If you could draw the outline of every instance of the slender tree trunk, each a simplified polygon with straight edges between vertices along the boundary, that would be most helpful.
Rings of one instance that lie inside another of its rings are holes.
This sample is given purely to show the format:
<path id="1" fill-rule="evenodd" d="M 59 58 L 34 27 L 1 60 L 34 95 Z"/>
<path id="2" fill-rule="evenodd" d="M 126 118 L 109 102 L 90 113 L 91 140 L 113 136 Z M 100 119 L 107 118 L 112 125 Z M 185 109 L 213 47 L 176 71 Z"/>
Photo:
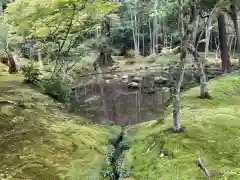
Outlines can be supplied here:
<path id="1" fill-rule="evenodd" d="M 139 41 L 137 36 L 138 32 L 137 16 L 136 13 L 133 15 L 132 8 L 130 8 L 130 14 L 132 15 L 130 15 L 132 27 L 133 40 L 134 42 L 135 56 L 138 57 L 139 55 Z M 136 2 L 136 6 L 135 8 L 137 7 L 137 3 Z"/>
<path id="2" fill-rule="evenodd" d="M 210 97 L 208 91 L 207 84 L 207 80 L 206 75 L 204 70 L 203 59 L 202 59 L 197 51 L 197 47 L 196 46 L 198 43 L 199 42 L 195 43 L 195 48 L 190 46 L 189 45 L 189 49 L 193 56 L 198 68 L 198 72 L 200 76 L 200 97 L 203 98 L 208 98 Z M 199 16 L 197 12 L 197 8 L 198 2 L 199 1 L 195 0 L 192 5 L 192 10 L 191 21 L 194 25 L 195 23 L 195 28 L 193 30 L 192 34 L 193 42 L 197 41 L 196 40 L 196 36 L 198 27 L 196 24 L 198 24 Z M 208 33 L 209 34 L 211 23 L 211 14 L 208 19 L 205 26 L 207 31 L 208 31 L 205 35 L 209 37 Z M 207 40 L 209 43 L 209 38 L 206 37 L 206 43 L 207 45 Z M 204 48 L 208 47 L 208 45 L 204 46 L 206 47 Z M 205 53 L 206 53 L 206 49 L 205 49 Z M 209 25 L 210 23 L 210 27 Z"/>
<path id="3" fill-rule="evenodd" d="M 0 16 L 3 16 L 3 5 L 1 1 L 0 4 Z"/>
<path id="4" fill-rule="evenodd" d="M 229 73 L 230 71 L 230 62 L 229 49 L 227 44 L 227 40 L 226 25 L 225 18 L 223 12 L 219 12 L 218 19 L 217 17 L 218 21 L 219 34 L 220 48 L 221 52 L 222 66 L 222 71 L 225 73 Z"/>
<path id="5" fill-rule="evenodd" d="M 150 36 L 149 34 L 150 38 L 149 36 L 150 40 L 150 51 L 149 49 L 151 55 L 153 53 L 153 49 L 152 45 L 153 41 L 152 42 L 153 37 L 152 32 L 150 20 L 149 22 L 148 20 L 149 30 Z"/>
<path id="6" fill-rule="evenodd" d="M 137 31 L 137 55 L 139 58 L 140 54 L 140 28 L 139 23 L 139 19 L 136 15 L 137 19 L 136 21 Z"/>
<path id="7" fill-rule="evenodd" d="M 144 30 L 143 32 L 142 39 L 143 51 L 142 53 L 144 57 L 145 54 L 145 43 L 144 38 L 145 40 Z"/>
<path id="8" fill-rule="evenodd" d="M 205 34 L 205 59 L 207 59 L 209 50 L 209 44 L 211 31 L 212 19 L 212 15 L 209 15 L 209 16 L 206 21 Z"/>
<path id="9" fill-rule="evenodd" d="M 172 104 L 173 108 L 173 130 L 176 132 L 180 132 L 181 128 L 180 117 L 180 91 L 182 82 L 184 75 L 185 67 L 186 55 L 184 51 L 184 49 L 181 54 L 182 57 L 180 59 L 179 76 L 176 80 L 176 84 L 173 86 L 172 91 L 173 100 Z"/>
<path id="10" fill-rule="evenodd" d="M 188 42 L 189 38 L 188 35 L 184 35 L 184 28 L 183 9 L 183 4 L 182 0 L 178 0 L 179 8 L 179 17 L 181 26 L 180 27 L 180 31 L 182 39 L 181 50 L 180 60 L 179 75 L 177 74 L 176 82 L 173 87 L 172 89 L 173 103 L 172 101 L 173 113 L 173 129 L 175 132 L 179 132 L 181 131 L 180 114 L 180 90 L 184 74 L 185 68 L 185 63 L 186 59 Z"/>
<path id="11" fill-rule="evenodd" d="M 157 37 L 156 39 L 157 35 L 157 17 L 158 16 L 154 15 L 153 20 L 153 26 L 152 39 L 152 43 L 153 41 L 152 46 L 153 50 L 153 54 L 156 54 L 156 41 Z M 154 0 L 154 4 L 153 7 L 154 5 L 153 10 L 156 11 L 157 9 L 157 0 Z"/>
<path id="12" fill-rule="evenodd" d="M 237 48 L 236 52 L 239 53 L 238 55 L 239 57 L 239 64 L 240 66 L 240 34 L 237 18 L 238 15 L 236 5 L 232 4 L 230 7 L 231 11 L 230 16 L 233 22 L 236 35 L 237 47 Z"/>

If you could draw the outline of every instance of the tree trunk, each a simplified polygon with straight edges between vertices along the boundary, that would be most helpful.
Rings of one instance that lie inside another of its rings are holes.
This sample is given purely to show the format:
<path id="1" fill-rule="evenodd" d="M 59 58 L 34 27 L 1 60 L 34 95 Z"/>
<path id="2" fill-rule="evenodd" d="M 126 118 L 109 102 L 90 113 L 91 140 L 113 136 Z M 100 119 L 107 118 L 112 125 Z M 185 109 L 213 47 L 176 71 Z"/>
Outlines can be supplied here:
<path id="1" fill-rule="evenodd" d="M 212 19 L 212 15 L 209 15 L 209 18 L 208 16 L 206 20 L 205 35 L 205 59 L 207 59 L 209 50 L 209 44 L 211 31 Z"/>
<path id="2" fill-rule="evenodd" d="M 195 24 L 195 26 L 192 33 L 192 41 L 195 43 L 192 47 L 190 44 L 188 50 L 190 51 L 193 56 L 198 68 L 198 72 L 200 76 L 200 98 L 208 98 L 210 97 L 208 91 L 207 84 L 207 80 L 206 75 L 204 70 L 203 59 L 202 59 L 197 51 L 197 47 L 198 42 L 196 43 L 195 44 L 196 39 L 196 36 L 198 27 L 199 15 L 197 14 L 197 10 L 198 2 L 199 1 L 195 0 L 193 4 L 192 5 L 192 11 L 191 20 L 190 20 L 192 24 Z M 210 29 L 212 16 L 210 14 L 209 18 L 206 23 L 206 31 L 209 31 L 205 34 L 208 36 Z M 209 43 L 209 38 L 206 37 L 206 41 L 207 40 L 207 38 Z M 208 50 L 208 45 L 206 45 L 207 48 Z M 206 54 L 206 49 L 205 52 Z M 195 45 L 195 49 L 194 47 Z M 210 26 L 209 25 L 210 23 Z"/>
<path id="3" fill-rule="evenodd" d="M 96 61 L 98 62 L 100 66 L 112 66 L 114 62 L 111 56 L 111 50 L 109 42 L 110 34 L 110 20 L 106 18 L 106 19 L 103 20 L 101 26 L 101 35 L 103 38 L 104 39 L 101 45 L 100 49 L 100 53 Z M 105 36 L 106 38 L 106 39 L 104 38 Z"/>
<path id="4" fill-rule="evenodd" d="M 18 72 L 15 61 L 13 55 L 10 51 L 6 51 L 6 53 L 8 57 L 8 65 L 9 69 L 8 70 L 9 74 L 14 74 Z"/>
<path id="5" fill-rule="evenodd" d="M 150 44 L 149 51 L 151 55 L 153 53 L 153 49 L 152 45 L 153 43 L 152 39 L 153 35 L 152 34 L 152 30 L 150 20 L 148 22 L 149 30 L 149 34 L 150 38 L 149 36 L 150 40 Z"/>
<path id="6" fill-rule="evenodd" d="M 229 49 L 227 44 L 227 40 L 226 25 L 225 18 L 223 12 L 220 12 L 217 19 L 218 19 L 219 36 L 220 46 L 221 53 L 222 67 L 222 71 L 225 73 L 229 73 L 230 71 L 230 64 Z"/>
<path id="7" fill-rule="evenodd" d="M 233 4 L 230 6 L 231 11 L 230 16 L 233 22 L 236 35 L 237 47 L 237 48 L 236 52 L 239 53 L 239 66 L 240 64 L 240 33 L 238 25 L 237 16 L 238 15 L 236 6 Z"/>
<path id="8" fill-rule="evenodd" d="M 181 128 L 180 118 L 179 113 L 180 115 L 180 90 L 184 74 L 185 69 L 185 65 L 186 55 L 185 52 L 181 53 L 185 55 L 182 56 L 180 60 L 179 75 L 179 76 L 176 80 L 176 85 L 175 83 L 172 89 L 173 103 L 172 101 L 173 111 L 173 130 L 176 132 L 180 132 Z"/>
<path id="9" fill-rule="evenodd" d="M 3 16 L 3 5 L 1 1 L 0 4 L 0 16 Z"/>
<path id="10" fill-rule="evenodd" d="M 191 53 L 193 55 L 194 59 L 197 64 L 198 70 L 200 77 L 200 98 L 202 99 L 206 99 L 210 98 L 210 97 L 207 86 L 207 81 L 206 74 L 204 70 L 203 59 L 202 59 L 197 51 L 197 49 L 190 45 L 188 49 Z"/>
<path id="11" fill-rule="evenodd" d="M 179 75 L 177 74 L 176 82 L 173 87 L 172 89 L 173 103 L 172 101 L 173 113 L 173 130 L 176 132 L 180 132 L 181 130 L 180 115 L 179 117 L 180 111 L 180 90 L 184 74 L 185 68 L 185 64 L 187 52 L 187 47 L 189 38 L 188 34 L 184 35 L 184 28 L 183 9 L 183 4 L 182 0 L 178 0 L 179 8 L 179 17 L 181 26 L 180 31 L 182 39 L 181 51 L 180 60 Z"/>

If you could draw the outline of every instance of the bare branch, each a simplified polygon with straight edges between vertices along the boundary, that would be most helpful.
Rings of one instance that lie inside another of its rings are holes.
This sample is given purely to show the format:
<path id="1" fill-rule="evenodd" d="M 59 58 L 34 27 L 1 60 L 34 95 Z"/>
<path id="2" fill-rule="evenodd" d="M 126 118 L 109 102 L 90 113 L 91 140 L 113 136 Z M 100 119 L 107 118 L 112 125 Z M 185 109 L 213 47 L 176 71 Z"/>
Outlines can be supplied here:
<path id="1" fill-rule="evenodd" d="M 210 174 L 208 170 L 204 164 L 200 156 L 199 158 L 198 156 L 197 160 L 197 164 L 200 168 L 205 174 L 208 178 L 210 178 Z"/>

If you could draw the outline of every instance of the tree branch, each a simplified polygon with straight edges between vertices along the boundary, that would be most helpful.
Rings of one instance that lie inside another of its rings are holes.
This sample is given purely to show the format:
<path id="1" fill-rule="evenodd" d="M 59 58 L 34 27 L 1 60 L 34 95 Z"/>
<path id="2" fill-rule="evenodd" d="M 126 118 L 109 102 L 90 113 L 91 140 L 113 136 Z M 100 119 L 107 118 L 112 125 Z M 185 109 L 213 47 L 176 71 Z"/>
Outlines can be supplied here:
<path id="1" fill-rule="evenodd" d="M 210 178 L 210 174 L 208 170 L 204 164 L 200 156 L 199 158 L 198 156 L 197 160 L 197 164 L 200 168 L 205 174 L 208 178 Z"/>

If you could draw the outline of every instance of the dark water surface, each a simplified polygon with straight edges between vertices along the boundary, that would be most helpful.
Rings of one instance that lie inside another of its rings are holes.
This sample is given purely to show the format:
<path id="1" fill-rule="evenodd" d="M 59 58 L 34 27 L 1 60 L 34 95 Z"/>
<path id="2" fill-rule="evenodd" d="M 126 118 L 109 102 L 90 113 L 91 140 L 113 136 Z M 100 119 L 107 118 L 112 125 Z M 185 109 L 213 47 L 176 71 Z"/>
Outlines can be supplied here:
<path id="1" fill-rule="evenodd" d="M 154 87 L 153 83 L 151 79 L 144 82 L 144 86 L 148 89 L 139 88 L 142 90 L 136 89 L 128 89 L 128 84 L 129 80 L 124 82 L 121 78 L 116 77 L 111 79 L 104 78 L 100 81 L 93 77 L 89 78 L 82 78 L 78 81 L 83 83 L 82 85 L 78 85 L 75 89 L 73 101 L 72 103 L 73 109 L 76 113 L 82 116 L 92 119 L 93 122 L 100 123 L 115 124 L 123 126 L 127 125 L 131 125 L 154 119 L 158 117 L 161 110 L 161 106 L 165 101 L 169 99 L 170 93 L 168 88 L 160 87 Z M 153 91 L 155 92 L 148 92 Z"/>

